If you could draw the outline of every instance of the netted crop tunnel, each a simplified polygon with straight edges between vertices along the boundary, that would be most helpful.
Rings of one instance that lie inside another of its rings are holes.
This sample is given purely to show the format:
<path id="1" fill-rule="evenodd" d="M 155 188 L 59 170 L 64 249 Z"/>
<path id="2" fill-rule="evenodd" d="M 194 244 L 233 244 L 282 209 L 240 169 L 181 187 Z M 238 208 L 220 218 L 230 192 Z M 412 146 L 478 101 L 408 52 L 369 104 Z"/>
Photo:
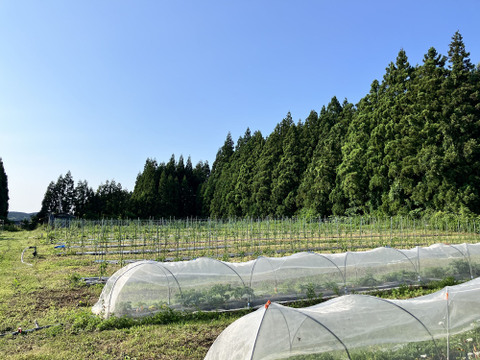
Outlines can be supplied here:
<path id="1" fill-rule="evenodd" d="M 227 359 L 318 359 L 322 360 L 351 359 L 471 359 L 480 358 L 480 278 L 460 285 L 447 287 L 435 293 L 417 298 L 406 300 L 390 300 L 364 295 L 345 295 L 308 308 L 295 309 L 272 303 L 235 321 L 221 333 L 207 353 L 206 360 Z"/>
<path id="2" fill-rule="evenodd" d="M 166 263 L 149 260 L 139 261 L 123 267 L 110 277 L 93 309 L 94 313 L 107 317 L 112 316 L 145 316 L 159 311 L 162 307 L 167 306 L 177 309 L 207 310 L 226 309 L 234 309 L 257 306 L 269 300 L 280 302 L 308 298 L 317 298 L 371 289 L 391 288 L 403 284 L 414 284 L 423 281 L 438 280 L 450 275 L 457 280 L 469 280 L 480 275 L 480 244 L 470 244 L 454 245 L 436 244 L 426 248 L 417 247 L 409 250 L 401 250 L 387 247 L 361 252 L 350 252 L 335 254 L 299 253 L 284 257 L 262 257 L 243 263 L 232 263 L 209 258 L 199 258 L 194 260 Z"/>

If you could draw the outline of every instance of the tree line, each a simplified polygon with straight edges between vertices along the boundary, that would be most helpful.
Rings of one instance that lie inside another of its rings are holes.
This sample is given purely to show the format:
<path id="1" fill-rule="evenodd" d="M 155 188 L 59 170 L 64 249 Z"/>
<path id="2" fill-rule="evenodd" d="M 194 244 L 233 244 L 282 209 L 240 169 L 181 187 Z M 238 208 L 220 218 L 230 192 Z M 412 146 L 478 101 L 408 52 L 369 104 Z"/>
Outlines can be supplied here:
<path id="1" fill-rule="evenodd" d="M 334 98 L 318 112 L 312 110 L 308 117 L 295 123 L 289 113 L 266 138 L 259 131 L 251 132 L 249 128 L 235 143 L 229 133 L 210 168 L 208 162 L 199 162 L 194 168 L 189 158 L 185 164 L 182 156 L 176 161 L 173 155 L 168 163 L 160 163 L 148 158 L 143 170 L 137 177 L 133 192 L 127 192 L 113 181 L 105 183 L 95 192 L 83 181 L 74 187 L 69 173 L 48 187 L 41 212 L 65 212 L 87 218 L 110 217 L 185 217 L 189 216 L 232 217 L 273 217 L 373 214 L 393 215 L 398 214 L 418 215 L 438 211 L 480 215 L 480 68 L 472 64 L 460 33 L 456 32 L 452 37 L 447 56 L 441 55 L 432 46 L 424 56 L 422 64 L 411 66 L 404 50 L 400 50 L 395 61 L 389 64 L 381 81 L 374 80 L 368 93 L 356 104 Z"/>
<path id="2" fill-rule="evenodd" d="M 76 186 L 70 171 L 64 175 L 60 175 L 56 182 L 51 182 L 48 186 L 43 200 L 41 209 L 34 221 L 45 222 L 50 215 L 73 216 L 86 219 L 117 218 L 148 218 L 201 216 L 200 186 L 208 179 L 210 171 L 208 163 L 200 162 L 193 168 L 190 156 L 185 163 L 182 155 L 177 162 L 173 154 L 168 163 L 158 163 L 152 159 L 147 159 L 143 171 L 138 174 L 133 192 L 124 189 L 121 184 L 111 180 L 99 185 L 96 191 L 91 188 L 86 180 L 79 181 Z"/>
<path id="3" fill-rule="evenodd" d="M 8 203 L 9 199 L 8 190 L 8 178 L 4 168 L 3 161 L 1 157 L 0 158 L 0 220 L 4 220 L 3 221 L 7 220 L 8 212 Z"/>

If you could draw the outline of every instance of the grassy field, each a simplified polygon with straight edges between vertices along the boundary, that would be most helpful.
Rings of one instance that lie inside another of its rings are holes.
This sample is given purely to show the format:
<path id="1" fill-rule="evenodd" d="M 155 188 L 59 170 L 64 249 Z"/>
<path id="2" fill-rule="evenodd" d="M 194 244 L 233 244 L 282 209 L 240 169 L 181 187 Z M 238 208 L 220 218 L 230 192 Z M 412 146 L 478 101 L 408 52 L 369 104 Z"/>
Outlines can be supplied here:
<path id="1" fill-rule="evenodd" d="M 244 315 L 248 310 L 229 313 L 178 313 L 167 309 L 150 318 L 139 320 L 113 318 L 108 320 L 102 320 L 92 315 L 90 308 L 98 299 L 103 285 L 86 286 L 81 278 L 98 274 L 98 265 L 91 256 L 82 256 L 59 252 L 49 238 L 44 228 L 33 231 L 0 232 L 0 358 L 15 359 L 191 359 L 202 359 L 215 339 L 221 331 L 236 319 Z M 423 290 L 407 290 L 402 295 L 397 292 L 393 296 L 415 296 L 434 290 L 439 287 Z M 109 276 L 119 268 L 120 263 L 104 267 L 104 275 Z M 27 331 L 36 327 L 51 326 L 31 332 Z M 36 246 L 37 256 L 33 256 L 32 246 Z M 21 334 L 11 334 L 19 329 L 23 329 Z M 23 249 L 24 254 L 22 263 L 21 258 Z"/>

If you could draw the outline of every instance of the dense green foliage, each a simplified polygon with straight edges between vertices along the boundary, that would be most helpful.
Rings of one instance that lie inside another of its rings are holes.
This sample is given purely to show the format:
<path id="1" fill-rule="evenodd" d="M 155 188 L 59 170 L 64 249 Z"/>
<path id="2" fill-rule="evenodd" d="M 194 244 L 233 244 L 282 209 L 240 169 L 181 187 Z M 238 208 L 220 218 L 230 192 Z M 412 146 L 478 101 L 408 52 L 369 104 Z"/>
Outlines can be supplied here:
<path id="1" fill-rule="evenodd" d="M 8 193 L 8 180 L 4 167 L 3 162 L 1 157 L 0 159 L 0 219 L 5 220 L 7 219 L 8 213 L 8 202 L 9 198 Z"/>
<path id="2" fill-rule="evenodd" d="M 133 193 L 128 193 L 113 181 L 93 192 L 84 181 L 74 188 L 70 173 L 48 186 L 41 213 L 55 212 L 70 213 L 83 218 L 108 217 L 168 217 L 207 216 L 220 218 L 233 217 L 263 217 L 318 216 L 368 214 L 390 215 L 403 214 L 416 215 L 438 211 L 480 215 L 480 68 L 472 65 L 460 32 L 455 32 L 446 57 L 430 47 L 421 65 L 411 66 L 404 50 L 400 50 L 395 61 L 389 64 L 381 82 L 374 79 L 369 93 L 355 105 L 345 100 L 341 104 L 335 96 L 319 113 L 312 111 L 305 120 L 294 123 L 290 112 L 265 139 L 258 130 L 252 134 L 249 128 L 235 143 L 229 133 L 211 168 L 201 161 L 194 169 L 189 158 L 185 164 L 182 156 L 176 163 L 174 155 L 167 164 L 148 159 L 142 172 L 138 175 Z"/>
<path id="3" fill-rule="evenodd" d="M 95 192 L 89 187 L 87 181 L 79 181 L 75 187 L 73 177 L 69 171 L 65 176 L 60 176 L 56 182 L 51 182 L 48 187 L 45 194 L 40 212 L 34 217 L 34 221 L 46 221 L 51 214 L 74 215 L 83 218 L 122 217 L 130 215 L 128 207 L 131 195 L 127 190 L 122 189 L 122 185 L 112 180 L 100 185 Z"/>
<path id="4" fill-rule="evenodd" d="M 210 169 L 207 163 L 199 162 L 194 169 L 190 157 L 185 164 L 182 155 L 176 163 L 173 154 L 169 162 L 157 164 L 155 160 L 147 159 L 143 172 L 138 175 L 131 199 L 132 212 L 137 217 L 145 218 L 154 217 L 183 217 L 200 215 L 201 211 L 201 203 L 199 195 L 200 186 L 205 182 L 210 173 Z"/>
<path id="5" fill-rule="evenodd" d="M 167 164 L 158 164 L 155 160 L 147 159 L 143 172 L 138 174 L 134 190 L 130 192 L 122 188 L 121 184 L 112 180 L 100 185 L 96 191 L 89 187 L 87 181 L 79 181 L 76 187 L 70 171 L 65 176 L 61 175 L 56 182 L 51 182 L 48 187 L 43 200 L 41 210 L 34 221 L 46 221 L 49 215 L 73 215 L 80 218 L 90 219 L 107 218 L 126 218 L 139 217 L 144 218 L 157 217 L 180 217 L 195 216 L 201 214 L 201 205 L 199 193 L 199 188 L 206 180 L 210 172 L 209 165 L 201 162 L 194 168 L 189 157 L 185 165 L 182 157 L 176 162 L 173 155 Z"/>
<path id="6" fill-rule="evenodd" d="M 411 66 L 404 50 L 400 50 L 395 62 L 390 63 L 381 82 L 373 81 L 370 92 L 355 105 L 345 101 L 341 105 L 335 96 L 318 116 L 313 110 L 305 121 L 295 124 L 289 114 L 265 140 L 247 136 L 241 137 L 234 150 L 229 138 L 217 156 L 204 193 L 205 207 L 209 215 L 223 217 L 235 215 L 248 216 L 272 216 L 310 215 L 321 216 L 378 213 L 387 215 L 400 214 L 414 214 L 439 211 L 480 214 L 480 143 L 480 69 L 472 65 L 459 32 L 453 36 L 447 57 L 441 55 L 433 48 L 429 49 L 421 65 Z M 247 181 L 241 176 L 243 169 L 252 174 Z"/>

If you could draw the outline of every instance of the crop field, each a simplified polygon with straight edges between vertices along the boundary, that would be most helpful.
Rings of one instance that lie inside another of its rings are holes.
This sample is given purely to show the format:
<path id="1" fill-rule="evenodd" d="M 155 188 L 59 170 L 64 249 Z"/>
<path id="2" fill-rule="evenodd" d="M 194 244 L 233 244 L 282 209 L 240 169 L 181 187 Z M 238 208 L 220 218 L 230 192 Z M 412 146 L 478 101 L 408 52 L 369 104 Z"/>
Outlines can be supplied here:
<path id="1" fill-rule="evenodd" d="M 478 223 L 471 221 L 428 221 L 399 218 L 378 219 L 372 218 L 348 218 L 344 219 L 290 220 L 267 220 L 207 221 L 191 220 L 73 222 L 66 226 L 60 223 L 32 231 L 0 231 L 0 354 L 7 359 L 203 359 L 210 346 L 223 329 L 249 311 L 214 313 L 179 312 L 166 309 L 151 317 L 140 319 L 120 318 L 102 319 L 93 315 L 90 309 L 99 298 L 103 284 L 87 286 L 82 278 L 99 275 L 110 276 L 125 262 L 144 258 L 171 260 L 207 256 L 234 261 L 245 261 L 258 255 L 281 256 L 294 252 L 308 250 L 331 252 L 362 250 L 385 245 L 400 247 L 423 246 L 439 242 L 458 243 L 475 243 L 479 241 Z M 424 289 L 406 287 L 381 296 L 407 297 L 417 296 L 439 289 L 442 285 Z"/>
<path id="2" fill-rule="evenodd" d="M 417 246 L 427 246 L 437 243 L 457 244 L 462 243 L 477 243 L 480 237 L 478 220 L 470 220 L 454 218 L 446 219 L 413 219 L 406 217 L 353 217 L 341 218 L 336 217 L 324 219 L 257 219 L 207 220 L 192 219 L 176 220 L 110 220 L 94 221 L 72 220 L 56 220 L 47 229 L 46 242 L 57 247 L 58 253 L 79 258 L 90 259 L 99 264 L 98 269 L 101 274 L 107 264 L 123 264 L 142 259 L 165 261 L 188 260 L 204 256 L 229 261 L 244 261 L 262 256 L 282 256 L 304 251 L 313 251 L 321 253 L 330 253 L 367 250 L 383 246 L 405 249 Z"/>

